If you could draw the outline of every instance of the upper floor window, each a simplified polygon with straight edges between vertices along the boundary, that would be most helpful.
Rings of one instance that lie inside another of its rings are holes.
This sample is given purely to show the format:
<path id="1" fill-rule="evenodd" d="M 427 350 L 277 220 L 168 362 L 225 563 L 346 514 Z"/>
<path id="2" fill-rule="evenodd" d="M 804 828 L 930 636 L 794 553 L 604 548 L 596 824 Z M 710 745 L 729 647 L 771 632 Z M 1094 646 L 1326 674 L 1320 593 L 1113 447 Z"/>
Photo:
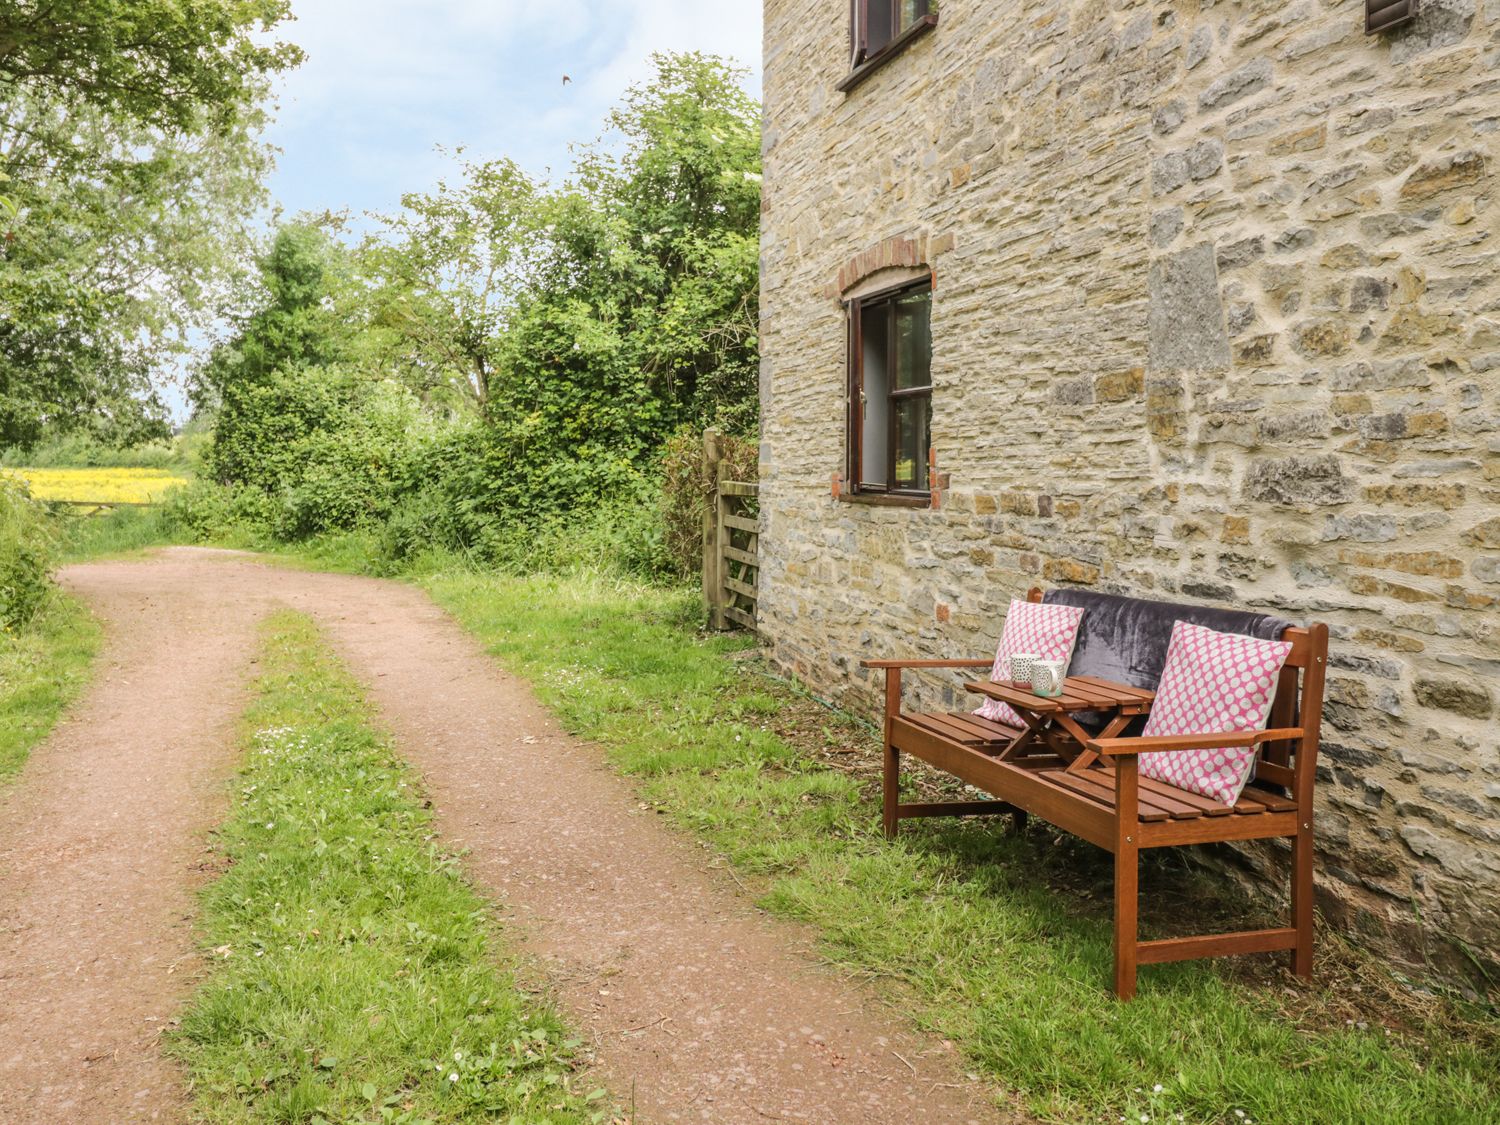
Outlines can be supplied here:
<path id="1" fill-rule="evenodd" d="M 888 49 L 901 34 L 914 28 L 930 14 L 931 0 L 851 0 L 851 26 L 852 68 L 857 67 Z"/>
<path id="2" fill-rule="evenodd" d="M 936 24 L 937 16 L 933 0 L 850 0 L 850 26 L 851 72 L 839 85 L 847 90 L 916 37 Z"/>
<path id="3" fill-rule="evenodd" d="M 929 493 L 931 385 L 930 281 L 851 300 L 849 307 L 850 366 L 849 475 L 855 493 L 882 493 L 893 496 L 924 497 Z"/>

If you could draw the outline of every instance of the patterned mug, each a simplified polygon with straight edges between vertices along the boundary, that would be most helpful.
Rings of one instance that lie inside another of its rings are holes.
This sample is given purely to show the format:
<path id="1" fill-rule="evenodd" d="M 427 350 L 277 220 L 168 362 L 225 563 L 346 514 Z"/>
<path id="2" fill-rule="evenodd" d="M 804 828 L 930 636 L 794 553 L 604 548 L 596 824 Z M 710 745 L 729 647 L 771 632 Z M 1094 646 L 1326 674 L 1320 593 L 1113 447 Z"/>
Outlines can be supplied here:
<path id="1" fill-rule="evenodd" d="M 1056 697 L 1062 695 L 1065 676 L 1065 664 L 1060 660 L 1037 660 L 1031 666 L 1031 685 L 1035 694 L 1045 697 Z"/>
<path id="2" fill-rule="evenodd" d="M 1034 664 L 1041 659 L 1040 654 L 1032 653 L 1018 653 L 1009 656 L 1009 673 L 1012 681 L 1018 685 L 1030 686 L 1032 671 Z"/>

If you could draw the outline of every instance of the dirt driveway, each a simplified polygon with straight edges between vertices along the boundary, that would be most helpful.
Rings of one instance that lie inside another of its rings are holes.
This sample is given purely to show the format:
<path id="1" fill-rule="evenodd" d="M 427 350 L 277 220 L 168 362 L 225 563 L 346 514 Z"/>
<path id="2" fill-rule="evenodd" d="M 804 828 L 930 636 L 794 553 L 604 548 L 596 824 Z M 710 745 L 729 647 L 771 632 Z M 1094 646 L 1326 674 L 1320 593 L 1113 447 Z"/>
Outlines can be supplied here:
<path id="1" fill-rule="evenodd" d="M 0 799 L 0 1122 L 96 1123 L 187 1119 L 182 1076 L 157 1049 L 157 1036 L 192 986 L 194 889 L 207 877 L 206 832 L 225 815 L 236 716 L 243 705 L 259 620 L 285 605 L 314 615 L 367 688 L 405 756 L 423 775 L 448 845 L 467 850 L 466 869 L 507 920 L 509 937 L 537 959 L 572 1023 L 594 1044 L 596 1078 L 646 1122 L 960 1123 L 999 1120 L 988 1090 L 963 1075 L 950 1051 L 913 1033 L 871 993 L 816 966 L 804 930 L 767 919 L 707 867 L 708 852 L 642 811 L 629 786 L 606 768 L 600 750 L 565 734 L 522 683 L 504 673 L 420 591 L 404 584 L 280 569 L 232 552 L 176 548 L 146 560 L 71 567 L 63 578 L 105 621 L 108 638 L 97 682 Z"/>

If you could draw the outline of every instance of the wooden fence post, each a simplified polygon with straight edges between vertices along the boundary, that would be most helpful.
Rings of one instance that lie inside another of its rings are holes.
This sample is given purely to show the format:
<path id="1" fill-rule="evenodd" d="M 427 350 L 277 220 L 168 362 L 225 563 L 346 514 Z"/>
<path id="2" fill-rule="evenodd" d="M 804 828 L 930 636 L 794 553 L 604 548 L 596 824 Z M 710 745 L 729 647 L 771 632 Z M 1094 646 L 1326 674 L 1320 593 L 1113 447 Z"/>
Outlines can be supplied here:
<path id="1" fill-rule="evenodd" d="M 724 533 L 722 521 L 723 501 L 718 485 L 723 476 L 723 463 L 722 434 L 717 428 L 709 428 L 703 434 L 703 471 L 707 489 L 705 510 L 703 520 L 703 557 L 702 578 L 703 594 L 709 613 L 710 628 L 722 630 L 728 627 L 724 604 L 722 537 Z"/>

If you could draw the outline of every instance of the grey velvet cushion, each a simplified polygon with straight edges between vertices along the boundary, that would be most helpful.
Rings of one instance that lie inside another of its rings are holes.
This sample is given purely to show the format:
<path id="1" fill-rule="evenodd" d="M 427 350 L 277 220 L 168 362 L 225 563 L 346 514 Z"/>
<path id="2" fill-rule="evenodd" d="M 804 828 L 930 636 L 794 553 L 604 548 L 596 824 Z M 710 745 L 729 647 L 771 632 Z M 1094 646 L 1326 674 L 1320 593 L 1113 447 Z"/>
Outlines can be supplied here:
<path id="1" fill-rule="evenodd" d="M 1164 667 L 1173 626 L 1179 619 L 1221 632 L 1275 640 L 1292 624 L 1278 617 L 1238 610 L 1146 600 L 1076 589 L 1056 589 L 1045 592 L 1044 603 L 1080 607 L 1085 609 L 1068 674 L 1093 676 L 1150 690 L 1157 688 Z"/>

